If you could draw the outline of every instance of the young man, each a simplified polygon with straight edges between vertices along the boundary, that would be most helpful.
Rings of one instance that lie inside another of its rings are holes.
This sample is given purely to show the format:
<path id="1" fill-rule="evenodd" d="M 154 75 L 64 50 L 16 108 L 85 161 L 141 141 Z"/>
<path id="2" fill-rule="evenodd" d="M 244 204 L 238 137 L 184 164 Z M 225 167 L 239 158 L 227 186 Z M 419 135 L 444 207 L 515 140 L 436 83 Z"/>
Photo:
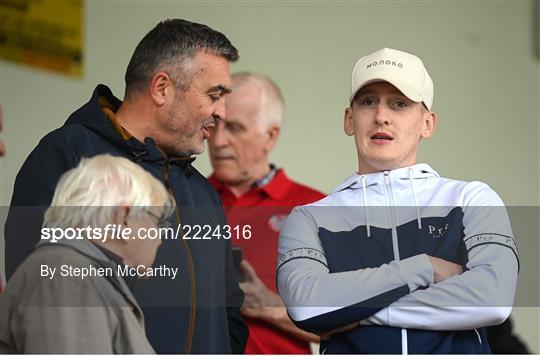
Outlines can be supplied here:
<path id="1" fill-rule="evenodd" d="M 43 239 L 11 278 L 0 298 L 0 353 L 38 353 L 99 354 L 154 353 L 144 334 L 144 315 L 129 288 L 136 278 L 123 275 L 122 269 L 133 267 L 142 272 L 152 267 L 161 239 L 139 239 L 137 232 L 158 228 L 159 221 L 170 216 L 173 211 L 172 200 L 164 186 L 144 169 L 127 159 L 108 155 L 99 155 L 81 161 L 78 166 L 65 173 L 60 180 L 44 219 L 44 229 L 64 232 L 67 238 L 70 230 L 90 228 L 103 234 L 107 226 L 121 226 L 128 239 L 94 239 L 92 233 L 80 235 L 81 239 Z"/>
<path id="2" fill-rule="evenodd" d="M 251 227 L 252 238 L 235 240 L 233 244 L 242 248 L 244 259 L 242 264 L 245 280 L 240 286 L 246 295 L 242 312 L 251 331 L 246 348 L 247 354 L 310 354 L 309 341 L 318 341 L 318 337 L 294 327 L 275 288 L 275 276 L 278 234 L 283 220 L 293 207 L 321 199 L 323 194 L 308 187 L 290 180 L 282 170 L 269 163 L 269 156 L 279 137 L 283 113 L 283 100 L 280 90 L 272 80 L 265 75 L 243 72 L 232 75 L 233 91 L 227 98 L 226 105 L 227 116 L 216 125 L 209 140 L 209 152 L 214 172 L 209 179 L 220 195 L 231 226 Z"/>
<path id="3" fill-rule="evenodd" d="M 320 350 L 329 353 L 488 353 L 489 348 L 484 327 L 501 323 L 509 316 L 514 297 L 519 263 L 508 217 L 501 198 L 484 183 L 459 181 L 442 178 L 427 164 L 417 164 L 416 157 L 420 140 L 431 136 L 435 130 L 436 114 L 431 110 L 433 101 L 433 83 L 421 60 L 417 56 L 385 47 L 360 59 L 353 70 L 350 106 L 345 110 L 344 129 L 346 134 L 354 137 L 358 159 L 358 171 L 337 187 L 330 196 L 311 205 L 295 209 L 285 222 L 279 240 L 278 288 L 292 318 L 301 328 L 324 335 Z"/>
<path id="4" fill-rule="evenodd" d="M 62 127 L 45 136 L 27 159 L 17 177 L 6 227 L 6 271 L 7 279 L 31 252 L 38 241 L 43 212 L 49 205 L 58 179 L 65 171 L 76 166 L 81 158 L 106 153 L 122 156 L 134 161 L 164 183 L 176 202 L 175 228 L 181 223 L 178 238 L 165 240 L 156 257 L 157 264 L 181 268 L 180 276 L 174 280 L 152 279 L 142 281 L 134 286 L 134 294 L 145 312 L 147 335 L 157 353 L 243 353 L 248 331 L 239 311 L 243 301 L 243 295 L 234 277 L 230 243 L 227 239 L 198 240 L 184 234 L 190 228 L 209 226 L 214 230 L 220 225 L 226 224 L 218 196 L 205 178 L 191 166 L 193 155 L 202 152 L 210 130 L 225 114 L 224 97 L 231 88 L 229 62 L 238 60 L 237 50 L 223 34 L 204 25 L 178 19 L 162 21 L 145 36 L 137 46 L 126 71 L 125 101 L 121 101 L 104 85 L 97 86 L 89 102 L 73 113 Z"/>

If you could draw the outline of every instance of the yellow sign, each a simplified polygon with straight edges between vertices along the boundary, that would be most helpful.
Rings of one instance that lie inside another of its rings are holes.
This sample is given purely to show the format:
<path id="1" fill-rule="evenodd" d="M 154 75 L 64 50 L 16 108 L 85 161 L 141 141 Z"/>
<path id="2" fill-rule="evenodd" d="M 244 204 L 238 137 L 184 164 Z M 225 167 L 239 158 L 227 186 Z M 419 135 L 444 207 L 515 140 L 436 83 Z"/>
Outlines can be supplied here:
<path id="1" fill-rule="evenodd" d="M 0 0 L 0 58 L 20 63 L 51 70 L 74 76 L 80 76 L 82 71 L 82 0 Z"/>

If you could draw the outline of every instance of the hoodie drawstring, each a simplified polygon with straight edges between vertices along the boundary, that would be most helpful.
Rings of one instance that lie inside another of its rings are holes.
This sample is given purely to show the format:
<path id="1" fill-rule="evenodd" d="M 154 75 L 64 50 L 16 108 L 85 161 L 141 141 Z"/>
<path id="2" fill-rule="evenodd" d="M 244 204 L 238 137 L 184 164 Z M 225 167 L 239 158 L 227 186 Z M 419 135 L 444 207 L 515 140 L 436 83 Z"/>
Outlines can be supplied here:
<path id="1" fill-rule="evenodd" d="M 361 178 L 362 187 L 363 191 L 364 205 L 366 220 L 366 224 L 367 236 L 369 239 L 370 235 L 370 226 L 369 221 L 368 206 L 367 197 L 365 180 L 365 176 L 362 175 Z"/>
<path id="2" fill-rule="evenodd" d="M 411 168 L 410 167 L 408 171 L 409 173 L 409 180 L 412 192 L 412 194 L 414 198 L 417 214 L 417 215 L 418 228 L 421 229 L 422 228 L 421 221 L 420 209 L 418 203 L 417 197 L 415 193 L 413 181 L 413 169 Z"/>

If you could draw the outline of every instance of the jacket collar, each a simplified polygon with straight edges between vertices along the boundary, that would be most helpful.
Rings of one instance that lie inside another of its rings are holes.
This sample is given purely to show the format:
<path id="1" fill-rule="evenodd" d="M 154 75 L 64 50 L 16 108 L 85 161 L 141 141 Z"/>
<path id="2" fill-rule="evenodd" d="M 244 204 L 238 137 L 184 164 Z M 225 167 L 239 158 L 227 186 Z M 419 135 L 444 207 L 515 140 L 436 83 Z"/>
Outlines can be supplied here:
<path id="1" fill-rule="evenodd" d="M 118 144 L 125 145 L 126 142 L 132 142 L 131 139 L 125 140 L 116 130 L 110 120 L 108 120 L 101 104 L 104 104 L 109 112 L 116 112 L 122 103 L 120 99 L 116 98 L 108 87 L 100 83 L 95 89 L 89 102 L 71 114 L 63 126 L 79 124 L 95 132 L 100 136 L 105 138 L 109 141 Z"/>
<path id="2" fill-rule="evenodd" d="M 73 249 L 79 253 L 86 256 L 95 261 L 97 265 L 108 268 L 112 268 L 116 270 L 117 263 L 107 256 L 98 246 L 91 242 L 86 238 L 81 239 L 74 239 L 70 240 L 66 239 L 59 240 L 53 243 L 48 240 L 41 240 L 36 246 L 37 249 L 47 246 L 61 246 Z M 112 281 L 111 282 L 115 284 L 117 289 L 122 292 L 125 296 L 134 306 L 138 306 L 138 305 L 125 280 L 120 276 L 113 274 L 113 277 L 105 277 Z"/>
<path id="3" fill-rule="evenodd" d="M 362 185 L 361 180 L 363 175 L 365 181 L 366 187 L 378 184 L 384 181 L 384 175 L 387 171 L 391 180 L 404 179 L 410 179 L 410 173 L 413 179 L 420 179 L 432 177 L 439 177 L 438 173 L 426 163 L 421 163 L 412 166 L 404 167 L 392 170 L 373 173 L 369 174 L 361 175 L 357 173 L 354 173 L 350 176 L 341 184 L 334 189 L 333 192 L 334 193 L 347 189 L 361 189 Z"/>
<path id="4" fill-rule="evenodd" d="M 87 103 L 70 115 L 64 126 L 78 124 L 86 127 L 129 154 L 135 162 L 146 161 L 155 161 L 161 163 L 168 161 L 172 164 L 188 169 L 195 158 L 191 157 L 186 158 L 180 157 L 167 157 L 158 147 L 152 138 L 147 137 L 144 143 L 140 142 L 134 137 L 117 122 L 115 115 L 122 102 L 119 98 L 115 97 L 111 90 L 103 84 L 99 84 L 95 89 L 89 102 Z"/>

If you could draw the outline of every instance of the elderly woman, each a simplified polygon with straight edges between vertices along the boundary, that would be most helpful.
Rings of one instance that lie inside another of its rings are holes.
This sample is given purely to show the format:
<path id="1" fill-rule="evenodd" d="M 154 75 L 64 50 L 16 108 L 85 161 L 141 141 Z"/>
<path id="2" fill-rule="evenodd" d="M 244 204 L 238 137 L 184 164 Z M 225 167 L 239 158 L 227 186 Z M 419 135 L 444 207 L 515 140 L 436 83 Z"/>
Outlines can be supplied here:
<path id="1" fill-rule="evenodd" d="M 154 353 L 144 334 L 144 317 L 128 286 L 135 281 L 124 272 L 131 269 L 147 271 L 151 267 L 161 240 L 139 238 L 138 231 L 156 228 L 169 217 L 172 211 L 172 203 L 164 186 L 147 172 L 127 159 L 108 155 L 102 155 L 87 159 L 83 159 L 77 167 L 65 173 L 57 185 L 52 203 L 45 214 L 42 238 L 35 251 L 18 269 L 9 282 L 0 298 L 0 353 Z M 55 233 L 55 239 L 51 239 L 51 232 Z"/>

